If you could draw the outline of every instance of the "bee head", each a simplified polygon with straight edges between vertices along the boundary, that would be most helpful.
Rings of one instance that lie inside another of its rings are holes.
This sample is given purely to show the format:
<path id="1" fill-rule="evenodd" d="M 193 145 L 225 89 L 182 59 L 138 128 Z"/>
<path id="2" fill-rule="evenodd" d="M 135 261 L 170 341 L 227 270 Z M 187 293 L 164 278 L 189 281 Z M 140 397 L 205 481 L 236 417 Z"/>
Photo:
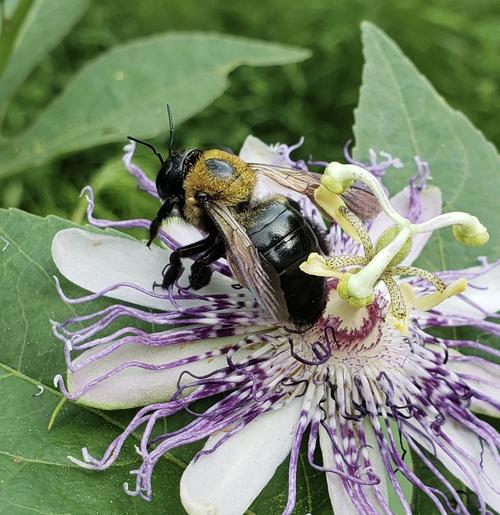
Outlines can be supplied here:
<path id="1" fill-rule="evenodd" d="M 177 151 L 171 151 L 168 158 L 162 164 L 156 179 L 156 185 L 159 196 L 164 201 L 168 198 L 175 197 L 179 197 L 179 202 L 183 202 L 184 196 L 184 191 L 183 184 L 186 174 L 196 161 L 202 151 L 194 148 Z"/>
<path id="2" fill-rule="evenodd" d="M 156 181 L 157 192 L 163 202 L 168 200 L 176 204 L 181 208 L 184 203 L 184 193 L 183 182 L 186 175 L 190 168 L 196 161 L 203 151 L 193 148 L 177 151 L 173 151 L 173 137 L 174 131 L 173 118 L 170 106 L 167 103 L 167 108 L 169 123 L 169 154 L 167 159 L 165 160 L 152 144 L 129 136 L 128 139 L 132 140 L 149 148 L 159 159 L 161 166 L 157 174 Z"/>

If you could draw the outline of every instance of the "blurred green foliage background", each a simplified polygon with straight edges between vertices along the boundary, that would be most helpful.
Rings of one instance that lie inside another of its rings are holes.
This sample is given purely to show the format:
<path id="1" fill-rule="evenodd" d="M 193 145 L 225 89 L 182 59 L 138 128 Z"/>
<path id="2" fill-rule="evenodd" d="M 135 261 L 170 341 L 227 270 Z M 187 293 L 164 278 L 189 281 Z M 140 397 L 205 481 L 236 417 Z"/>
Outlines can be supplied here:
<path id="1" fill-rule="evenodd" d="M 359 25 L 362 19 L 372 20 L 388 33 L 452 106 L 462 110 L 497 146 L 500 141 L 500 127 L 493 114 L 500 104 L 498 56 L 500 52 L 500 3 L 496 0 L 406 0 L 379 2 L 368 0 L 311 0 L 306 3 L 288 0 L 249 1 L 235 0 L 143 0 L 139 2 L 119 2 L 115 0 L 94 0 L 88 11 L 66 38 L 32 74 L 16 96 L 8 112 L 3 131 L 4 136 L 14 135 L 28 126 L 42 109 L 63 89 L 68 80 L 85 62 L 117 44 L 139 37 L 172 30 L 214 31 L 302 46 L 312 50 L 313 57 L 299 64 L 268 68 L 241 67 L 232 73 L 230 89 L 206 110 L 176 128 L 176 145 L 181 146 L 195 145 L 203 147 L 222 145 L 238 149 L 247 134 L 252 133 L 267 142 L 296 142 L 302 135 L 306 137 L 302 155 L 325 159 L 340 158 L 342 145 L 349 139 L 361 80 L 362 60 Z M 84 208 L 77 195 L 85 184 L 92 183 L 100 198 L 97 214 L 101 216 L 151 216 L 157 207 L 145 197 L 143 205 L 137 195 L 131 203 L 129 194 L 135 189 L 135 182 L 121 170 L 121 145 L 111 144 L 89 150 L 0 181 L 0 206 L 21 208 L 40 215 L 52 213 L 78 221 L 83 221 Z M 154 173 L 157 164 L 146 153 L 140 153 L 145 165 Z M 166 137 L 157 143 L 166 147 Z"/>

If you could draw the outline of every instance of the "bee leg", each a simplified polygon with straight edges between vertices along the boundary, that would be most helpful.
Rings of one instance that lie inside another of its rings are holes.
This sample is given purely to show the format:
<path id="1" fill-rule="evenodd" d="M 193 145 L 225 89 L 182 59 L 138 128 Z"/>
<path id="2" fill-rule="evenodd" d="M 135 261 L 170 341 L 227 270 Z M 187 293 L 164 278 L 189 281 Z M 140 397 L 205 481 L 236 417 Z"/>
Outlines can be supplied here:
<path id="1" fill-rule="evenodd" d="M 197 259 L 192 265 L 190 271 L 189 282 L 192 289 L 197 290 L 207 285 L 210 281 L 213 271 L 210 265 L 215 261 L 225 255 L 225 246 L 223 240 L 218 240 L 208 251 Z"/>
<path id="2" fill-rule="evenodd" d="M 164 268 L 163 272 L 163 278 L 161 286 L 162 288 L 167 289 L 179 279 L 183 272 L 184 268 L 177 250 L 171 253 L 169 264 Z"/>
<path id="3" fill-rule="evenodd" d="M 206 251 L 212 247 L 217 236 L 215 233 L 214 234 L 210 234 L 204 239 L 182 247 L 171 253 L 169 263 L 165 268 L 163 272 L 162 288 L 166 289 L 177 281 L 181 275 L 184 269 L 181 259 L 187 257 L 198 255 Z"/>
<path id="4" fill-rule="evenodd" d="M 173 208 L 178 201 L 177 197 L 173 197 L 167 199 L 162 205 L 158 211 L 156 216 L 153 220 L 150 225 L 149 232 L 149 239 L 146 245 L 149 247 L 153 241 L 156 237 L 161 226 L 162 221 L 169 216 Z"/>

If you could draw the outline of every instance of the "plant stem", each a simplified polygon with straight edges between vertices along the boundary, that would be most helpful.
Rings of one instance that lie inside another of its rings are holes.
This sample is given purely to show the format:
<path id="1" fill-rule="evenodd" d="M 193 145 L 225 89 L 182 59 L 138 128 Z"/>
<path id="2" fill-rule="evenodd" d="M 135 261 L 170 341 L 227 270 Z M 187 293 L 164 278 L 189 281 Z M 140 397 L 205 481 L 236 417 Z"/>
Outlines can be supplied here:
<path id="1" fill-rule="evenodd" d="M 0 79 L 10 59 L 17 37 L 19 31 L 25 18 L 33 4 L 33 0 L 20 0 L 11 18 L 7 19 L 3 15 L 2 20 L 2 32 L 0 36 Z M 5 8 L 3 4 L 4 0 L 0 0 L 2 4 L 2 14 Z"/>

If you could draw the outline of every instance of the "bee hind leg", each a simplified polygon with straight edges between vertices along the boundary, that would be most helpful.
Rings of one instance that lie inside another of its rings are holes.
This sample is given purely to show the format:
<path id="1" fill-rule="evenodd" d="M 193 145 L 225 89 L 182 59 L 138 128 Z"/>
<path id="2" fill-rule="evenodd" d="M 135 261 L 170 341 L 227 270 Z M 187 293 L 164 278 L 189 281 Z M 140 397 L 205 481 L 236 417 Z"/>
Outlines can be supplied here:
<path id="1" fill-rule="evenodd" d="M 216 234 L 210 234 L 204 239 L 177 249 L 171 253 L 169 263 L 162 271 L 163 279 L 161 285 L 162 288 L 167 289 L 177 281 L 181 276 L 184 270 L 184 267 L 181 260 L 183 258 L 195 256 L 207 251 L 212 247 L 216 238 Z M 159 286 L 156 282 L 152 287 Z"/>
<path id="2" fill-rule="evenodd" d="M 162 289 L 167 289 L 179 279 L 182 274 L 184 270 L 181 259 L 177 251 L 173 251 L 171 255 L 169 264 L 163 269 L 162 273 L 163 277 L 161 285 Z M 154 286 L 159 286 L 156 282 Z"/>
<path id="3" fill-rule="evenodd" d="M 191 266 L 189 279 L 190 287 L 195 290 L 198 290 L 209 284 L 213 271 L 210 265 L 218 259 L 225 255 L 225 246 L 223 241 L 219 240 L 204 254 L 197 259 Z"/>

